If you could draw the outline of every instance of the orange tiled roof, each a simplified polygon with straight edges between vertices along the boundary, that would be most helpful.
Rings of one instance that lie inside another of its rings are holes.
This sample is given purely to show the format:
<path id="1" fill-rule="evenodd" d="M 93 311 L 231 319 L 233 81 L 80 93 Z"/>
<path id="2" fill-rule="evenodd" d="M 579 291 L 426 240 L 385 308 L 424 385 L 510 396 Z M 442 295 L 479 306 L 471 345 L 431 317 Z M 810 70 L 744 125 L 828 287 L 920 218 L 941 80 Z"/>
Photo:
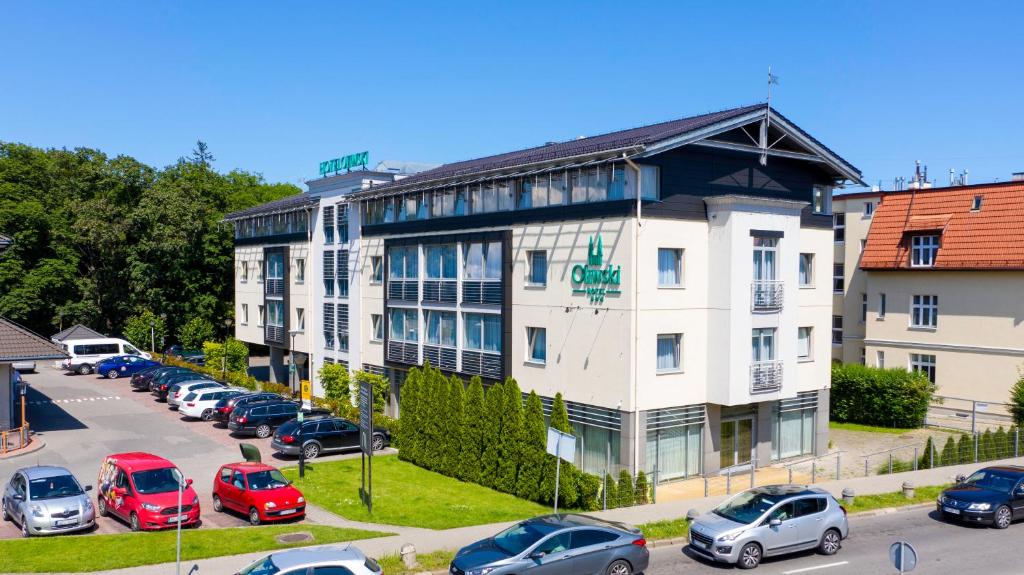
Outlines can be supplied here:
<path id="1" fill-rule="evenodd" d="M 883 193 L 881 204 L 875 210 L 860 264 L 862 270 L 910 269 L 910 235 L 940 234 L 940 246 L 932 269 L 947 270 L 1024 270 L 1024 182 L 1003 183 Z M 975 196 L 982 196 L 982 207 L 977 211 L 971 210 Z"/>

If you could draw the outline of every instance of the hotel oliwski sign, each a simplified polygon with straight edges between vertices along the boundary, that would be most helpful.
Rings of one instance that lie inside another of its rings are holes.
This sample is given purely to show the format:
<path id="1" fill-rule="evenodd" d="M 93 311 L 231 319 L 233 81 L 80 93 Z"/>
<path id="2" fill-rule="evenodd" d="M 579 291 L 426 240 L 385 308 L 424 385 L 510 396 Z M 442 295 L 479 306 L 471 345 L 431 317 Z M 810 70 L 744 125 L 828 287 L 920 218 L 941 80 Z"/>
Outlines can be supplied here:
<path id="1" fill-rule="evenodd" d="M 596 239 L 592 236 L 589 241 L 587 263 L 574 265 L 571 272 L 572 289 L 573 293 L 585 293 L 589 298 L 591 303 L 603 303 L 605 296 L 609 294 L 615 295 L 620 294 L 621 266 L 609 264 L 605 265 L 603 261 L 603 242 L 599 234 Z"/>

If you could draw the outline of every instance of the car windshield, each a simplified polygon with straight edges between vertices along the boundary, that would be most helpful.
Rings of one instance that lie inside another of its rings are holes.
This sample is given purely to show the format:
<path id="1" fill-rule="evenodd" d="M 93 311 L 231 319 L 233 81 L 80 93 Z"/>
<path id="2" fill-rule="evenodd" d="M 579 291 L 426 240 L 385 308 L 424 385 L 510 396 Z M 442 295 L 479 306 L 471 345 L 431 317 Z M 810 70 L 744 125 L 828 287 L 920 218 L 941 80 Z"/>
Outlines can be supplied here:
<path id="1" fill-rule="evenodd" d="M 279 572 L 280 570 L 273 562 L 272 557 L 268 556 L 268 557 L 258 560 L 248 566 L 238 573 L 238 575 L 273 575 Z"/>
<path id="2" fill-rule="evenodd" d="M 1016 483 L 1016 478 L 995 472 L 991 470 L 982 470 L 973 474 L 964 481 L 965 485 L 1006 493 L 1010 492 Z"/>
<path id="3" fill-rule="evenodd" d="M 544 523 L 534 522 L 525 522 L 513 526 L 500 533 L 493 538 L 495 545 L 511 556 L 518 555 L 547 535 L 557 530 L 558 527 Z"/>
<path id="4" fill-rule="evenodd" d="M 30 496 L 31 500 L 40 500 L 51 499 L 81 495 L 83 492 L 76 479 L 70 475 L 62 475 L 30 480 Z"/>
<path id="5" fill-rule="evenodd" d="M 136 472 L 132 474 L 134 484 L 137 491 L 142 494 L 151 494 L 177 491 L 180 480 L 180 474 L 176 468 L 162 468 L 145 471 Z"/>
<path id="6" fill-rule="evenodd" d="M 712 511 L 717 515 L 742 524 L 751 524 L 782 499 L 780 496 L 753 491 L 749 491 L 740 494 L 717 507 Z"/>
<path id="7" fill-rule="evenodd" d="M 290 483 L 277 469 L 269 470 L 249 473 L 247 476 L 250 490 L 258 491 L 274 489 L 286 486 Z"/>

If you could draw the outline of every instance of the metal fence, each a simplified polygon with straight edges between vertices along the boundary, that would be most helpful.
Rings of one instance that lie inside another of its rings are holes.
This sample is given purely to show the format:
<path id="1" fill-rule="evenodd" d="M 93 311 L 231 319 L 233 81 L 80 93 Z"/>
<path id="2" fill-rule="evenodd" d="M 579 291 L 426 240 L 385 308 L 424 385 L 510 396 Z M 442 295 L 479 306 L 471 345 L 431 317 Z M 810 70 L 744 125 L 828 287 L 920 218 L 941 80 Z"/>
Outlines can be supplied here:
<path id="1" fill-rule="evenodd" d="M 998 428 L 999 426 L 1008 427 L 1014 423 L 1008 404 L 942 396 L 934 396 L 925 418 L 925 425 L 962 431 L 975 432 Z"/>
<path id="2" fill-rule="evenodd" d="M 21 427 L 12 429 L 7 431 L 0 431 L 0 454 L 6 454 L 12 451 L 26 447 L 30 441 L 30 434 L 29 427 L 26 425 Z"/>

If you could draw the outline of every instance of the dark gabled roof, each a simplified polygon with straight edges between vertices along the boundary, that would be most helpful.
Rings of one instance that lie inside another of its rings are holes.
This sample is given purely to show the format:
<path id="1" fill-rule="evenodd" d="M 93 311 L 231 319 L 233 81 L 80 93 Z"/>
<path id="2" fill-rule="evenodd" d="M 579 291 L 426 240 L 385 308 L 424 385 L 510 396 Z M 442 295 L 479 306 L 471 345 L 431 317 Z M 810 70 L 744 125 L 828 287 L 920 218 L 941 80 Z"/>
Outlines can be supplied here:
<path id="1" fill-rule="evenodd" d="M 0 362 L 29 361 L 36 360 L 61 359 L 68 356 L 59 346 L 8 320 L 0 317 Z"/>
<path id="2" fill-rule="evenodd" d="M 300 193 L 255 206 L 242 210 L 230 213 L 224 216 L 224 220 L 228 221 L 262 215 L 294 211 L 319 204 L 319 196 L 307 193 Z"/>
<path id="3" fill-rule="evenodd" d="M 76 324 L 59 332 L 49 338 L 54 342 L 61 342 L 69 340 L 103 338 L 106 336 L 81 324 Z"/>

